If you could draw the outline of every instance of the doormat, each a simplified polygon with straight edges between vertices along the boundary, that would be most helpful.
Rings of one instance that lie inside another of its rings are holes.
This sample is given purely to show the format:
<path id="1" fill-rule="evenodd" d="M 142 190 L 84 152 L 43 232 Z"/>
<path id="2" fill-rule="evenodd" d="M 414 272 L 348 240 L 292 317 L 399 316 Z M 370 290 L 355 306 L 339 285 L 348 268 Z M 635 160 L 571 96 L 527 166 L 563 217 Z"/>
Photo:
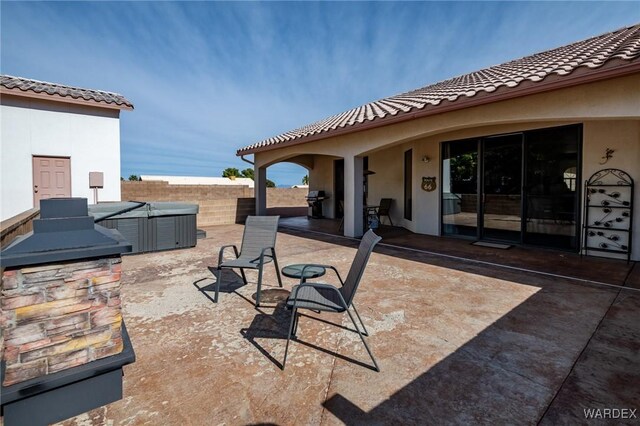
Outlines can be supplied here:
<path id="1" fill-rule="evenodd" d="M 512 246 L 513 245 L 506 244 L 494 243 L 481 241 L 477 241 L 470 244 L 485 247 L 501 249 L 505 250 L 511 248 Z"/>

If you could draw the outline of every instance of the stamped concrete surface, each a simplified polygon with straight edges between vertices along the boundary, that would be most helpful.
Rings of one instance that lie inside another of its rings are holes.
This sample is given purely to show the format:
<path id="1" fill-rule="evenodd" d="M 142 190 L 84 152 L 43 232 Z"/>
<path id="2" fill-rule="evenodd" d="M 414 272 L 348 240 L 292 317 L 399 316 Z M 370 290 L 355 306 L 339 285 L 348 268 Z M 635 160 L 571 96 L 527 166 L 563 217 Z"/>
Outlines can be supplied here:
<path id="1" fill-rule="evenodd" d="M 638 341 L 640 334 L 638 292 L 549 276 L 453 260 L 392 247 L 378 247 L 371 257 L 355 301 L 370 334 L 368 341 L 382 371 L 378 373 L 368 367 L 372 364 L 346 315 L 307 312 L 300 320 L 297 340 L 291 343 L 286 369 L 280 370 L 291 313 L 281 305 L 295 281 L 283 277 L 284 289 L 278 288 L 272 263 L 265 268 L 262 308 L 254 308 L 257 273 L 248 271 L 249 284 L 245 286 L 238 274 L 225 270 L 223 291 L 217 304 L 212 302 L 214 277 L 207 267 L 216 265 L 219 246 L 241 242 L 242 225 L 226 225 L 207 229 L 207 236 L 192 249 L 124 257 L 123 264 L 123 314 L 137 357 L 135 364 L 125 367 L 124 399 L 65 422 L 69 425 L 109 424 L 118 425 L 161 424 L 305 424 L 519 424 L 584 422 L 583 407 L 592 402 L 640 408 Z M 336 237 L 321 239 L 303 232 L 280 232 L 277 239 L 279 266 L 296 263 L 326 263 L 335 265 L 346 276 L 358 242 Z M 611 372 L 595 378 L 588 376 L 595 368 Z M 336 283 L 335 278 L 329 274 L 317 281 Z"/>

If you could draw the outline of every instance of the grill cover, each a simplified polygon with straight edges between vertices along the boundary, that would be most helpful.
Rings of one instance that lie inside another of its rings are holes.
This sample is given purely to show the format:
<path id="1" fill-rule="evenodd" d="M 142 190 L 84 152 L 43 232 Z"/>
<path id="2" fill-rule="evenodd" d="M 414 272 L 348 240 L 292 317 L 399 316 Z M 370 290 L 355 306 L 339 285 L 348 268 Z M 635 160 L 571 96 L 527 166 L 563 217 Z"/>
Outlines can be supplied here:
<path id="1" fill-rule="evenodd" d="M 131 252 L 131 244 L 122 237 L 117 231 L 108 229 L 94 223 L 94 218 L 88 215 L 87 198 L 55 198 L 40 201 L 40 219 L 33 220 L 33 231 L 17 238 L 1 252 L 0 264 L 2 268 L 106 256 Z"/>

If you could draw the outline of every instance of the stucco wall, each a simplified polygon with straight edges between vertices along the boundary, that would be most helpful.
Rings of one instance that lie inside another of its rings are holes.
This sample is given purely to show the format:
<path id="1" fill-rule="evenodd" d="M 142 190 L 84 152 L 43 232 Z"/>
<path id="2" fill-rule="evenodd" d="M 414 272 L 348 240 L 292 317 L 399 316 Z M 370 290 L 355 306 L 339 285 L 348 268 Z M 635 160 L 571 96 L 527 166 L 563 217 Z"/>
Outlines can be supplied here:
<path id="1" fill-rule="evenodd" d="M 313 169 L 309 170 L 309 190 L 325 191 L 325 196 L 330 197 L 323 202 L 323 215 L 327 217 L 334 217 L 335 213 L 334 175 L 334 161 L 338 158 L 322 156 L 323 157 L 316 157 Z M 267 203 L 269 207 L 269 194 L 267 197 Z"/>
<path id="2" fill-rule="evenodd" d="M 587 179 L 595 172 L 604 168 L 617 168 L 625 171 L 631 175 L 635 182 L 633 235 L 632 252 L 632 258 L 640 261 L 640 120 L 634 121 L 620 121 L 589 121 L 584 123 L 583 180 Z M 613 156 L 604 166 L 600 164 L 606 148 L 616 149 Z"/>
<path id="3" fill-rule="evenodd" d="M 70 157 L 71 177 L 71 196 L 76 197 L 84 197 L 93 202 L 93 192 L 89 187 L 89 171 L 100 171 L 104 173 L 104 189 L 99 189 L 99 201 L 120 201 L 120 143 L 119 110 L 107 109 L 71 104 L 3 95 L 0 108 L 1 124 L 0 134 L 1 146 L 0 172 L 1 202 L 1 220 L 9 218 L 33 207 L 33 189 L 32 156 L 51 156 Z"/>
<path id="4" fill-rule="evenodd" d="M 396 146 L 387 150 L 375 152 L 369 156 L 369 170 L 373 171 L 376 173 L 368 176 L 368 194 L 367 205 L 378 205 L 381 198 L 393 198 L 390 213 L 394 225 L 403 226 L 409 229 L 411 226 L 411 222 L 404 219 L 404 170 L 404 158 L 405 146 Z"/>

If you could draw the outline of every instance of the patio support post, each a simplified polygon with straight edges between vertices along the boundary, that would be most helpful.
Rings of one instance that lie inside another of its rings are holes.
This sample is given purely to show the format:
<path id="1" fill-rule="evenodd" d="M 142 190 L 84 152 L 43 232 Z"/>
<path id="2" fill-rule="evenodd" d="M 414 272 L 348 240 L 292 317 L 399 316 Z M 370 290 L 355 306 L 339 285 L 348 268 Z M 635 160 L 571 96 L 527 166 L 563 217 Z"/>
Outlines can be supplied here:
<path id="1" fill-rule="evenodd" d="M 266 167 L 260 167 L 256 165 L 254 167 L 254 186 L 255 208 L 255 215 L 266 215 Z"/>
<path id="2" fill-rule="evenodd" d="M 363 234 L 363 194 L 364 190 L 363 165 L 363 158 L 356 156 L 346 156 L 344 159 L 344 235 L 350 237 L 361 237 Z"/>

